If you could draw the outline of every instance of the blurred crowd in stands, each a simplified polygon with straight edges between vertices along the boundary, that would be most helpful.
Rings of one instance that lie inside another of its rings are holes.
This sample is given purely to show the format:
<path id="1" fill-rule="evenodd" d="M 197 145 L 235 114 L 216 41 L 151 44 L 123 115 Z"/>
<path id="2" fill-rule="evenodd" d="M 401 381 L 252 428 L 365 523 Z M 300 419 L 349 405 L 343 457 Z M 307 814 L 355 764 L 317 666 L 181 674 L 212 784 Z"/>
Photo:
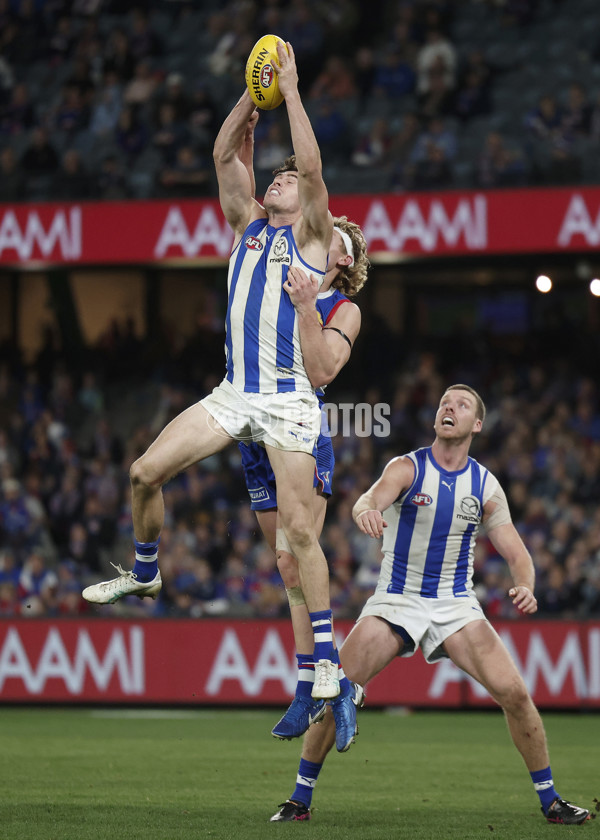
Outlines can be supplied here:
<path id="1" fill-rule="evenodd" d="M 216 194 L 211 152 L 216 130 L 243 89 L 244 65 L 253 43 L 265 32 L 274 32 L 293 43 L 299 69 L 301 89 L 322 151 L 330 191 L 421 190 L 471 186 L 484 188 L 600 180 L 597 149 L 600 135 L 600 11 L 591 0 L 371 0 L 338 0 L 325 4 L 312 0 L 230 0 L 226 3 L 185 0 L 155 0 L 145 3 L 117 0 L 0 0 L 0 201 L 104 199 L 207 196 Z M 281 109 L 261 113 L 256 136 L 256 163 L 260 186 L 291 149 L 287 121 Z"/>
<path id="2" fill-rule="evenodd" d="M 222 333 L 214 327 L 182 347 L 162 348 L 163 364 L 153 362 L 156 338 L 135 343 L 126 328 L 114 325 L 76 373 L 50 339 L 33 364 L 26 365 L 6 346 L 0 355 L 0 616 L 76 616 L 80 615 L 285 617 L 289 612 L 273 554 L 262 539 L 248 498 L 236 445 L 181 474 L 164 487 L 166 523 L 159 551 L 164 586 L 158 601 L 129 599 L 107 607 L 92 607 L 80 598 L 83 585 L 115 575 L 110 563 L 132 567 L 132 534 L 128 469 L 172 416 L 204 395 L 222 377 Z M 473 455 L 492 470 L 507 490 L 513 518 L 535 561 L 540 617 L 598 617 L 600 607 L 600 387 L 593 373 L 594 348 L 585 367 L 576 339 L 570 352 L 551 337 L 536 347 L 498 348 L 498 338 L 484 335 L 410 341 L 410 346 L 375 320 L 364 329 L 361 344 L 351 360 L 353 386 L 338 394 L 331 385 L 331 402 L 387 403 L 392 432 L 386 437 L 364 435 L 351 424 L 350 434 L 335 435 L 336 467 L 322 542 L 330 567 L 332 603 L 337 617 L 354 617 L 375 585 L 380 561 L 380 543 L 362 536 L 351 520 L 351 506 L 391 457 L 431 443 L 433 418 L 444 386 L 460 380 L 479 388 L 489 407 L 485 428 L 473 447 Z M 476 589 L 489 617 L 516 617 L 506 593 L 511 584 L 507 567 L 482 532 L 476 551 Z M 139 375 L 112 362 L 133 358 Z"/>

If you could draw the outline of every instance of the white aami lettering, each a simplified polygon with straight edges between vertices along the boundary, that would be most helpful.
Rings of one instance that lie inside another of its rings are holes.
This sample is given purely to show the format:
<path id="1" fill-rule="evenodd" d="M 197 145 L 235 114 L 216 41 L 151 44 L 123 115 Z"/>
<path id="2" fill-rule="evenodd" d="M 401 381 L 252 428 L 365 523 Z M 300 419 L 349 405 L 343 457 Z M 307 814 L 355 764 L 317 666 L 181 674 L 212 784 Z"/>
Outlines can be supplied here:
<path id="1" fill-rule="evenodd" d="M 390 251 L 401 251 L 408 241 L 415 240 L 425 252 L 435 251 L 441 241 L 451 247 L 456 246 L 462 237 L 467 248 L 471 250 L 481 250 L 487 246 L 487 200 L 485 196 L 479 195 L 472 198 L 461 198 L 452 216 L 450 216 L 442 201 L 435 199 L 431 201 L 428 216 L 424 214 L 418 201 L 414 199 L 407 200 L 395 228 L 382 201 L 373 201 L 367 214 L 363 228 L 366 239 L 370 246 L 377 241 L 383 241 Z"/>
<path id="2" fill-rule="evenodd" d="M 7 251 L 14 251 L 21 260 L 49 258 L 57 247 L 62 260 L 75 260 L 81 257 L 82 242 L 81 225 L 81 207 L 72 207 L 68 212 L 63 210 L 56 211 L 46 232 L 36 210 L 28 211 L 24 231 L 20 226 L 14 211 L 8 210 L 3 216 L 0 222 L 0 257 Z"/>
<path id="3" fill-rule="evenodd" d="M 279 681 L 288 694 L 293 694 L 296 684 L 297 672 L 295 656 L 291 662 L 278 633 L 275 629 L 269 629 L 266 633 L 254 669 L 250 668 L 235 629 L 228 628 L 224 633 L 206 685 L 206 692 L 209 696 L 218 694 L 224 681 L 231 680 L 238 682 L 244 694 L 255 697 L 260 694 L 266 681 L 271 680 Z"/>
<path id="4" fill-rule="evenodd" d="M 500 635 L 523 677 L 530 693 L 534 695 L 540 678 L 545 682 L 551 695 L 556 697 L 560 695 L 569 676 L 572 676 L 575 695 L 579 698 L 588 697 L 588 686 L 583 652 L 578 633 L 574 631 L 568 633 L 556 661 L 552 660 L 541 633 L 537 631 L 531 632 L 524 664 L 521 661 L 509 631 L 501 631 Z M 487 697 L 487 692 L 480 684 L 468 677 L 448 659 L 442 661 L 437 665 L 427 694 L 434 699 L 443 697 L 449 685 L 467 680 L 476 697 Z M 600 631 L 590 631 L 590 663 L 593 662 L 593 634 L 598 633 L 597 645 L 600 649 Z M 596 665 L 590 665 L 590 686 L 599 679 Z M 595 685 L 596 691 L 600 687 Z"/>
<path id="5" fill-rule="evenodd" d="M 189 258 L 199 256 L 204 246 L 212 246 L 220 257 L 225 257 L 229 256 L 233 239 L 231 230 L 225 221 L 221 227 L 218 216 L 212 206 L 208 205 L 202 208 L 193 233 L 189 231 L 185 220 L 179 207 L 175 206 L 170 208 L 160 234 L 154 250 L 154 256 L 159 259 L 163 258 L 171 248 L 178 248 L 184 256 Z"/>
<path id="6" fill-rule="evenodd" d="M 597 246 L 600 242 L 600 208 L 595 221 L 592 220 L 585 201 L 583 197 L 579 194 L 574 194 L 571 199 L 558 236 L 558 244 L 562 247 L 566 247 L 570 245 L 573 237 L 578 235 L 583 236 L 589 246 Z"/>
<path id="7" fill-rule="evenodd" d="M 544 680 L 552 696 L 560 696 L 569 675 L 573 678 L 574 690 L 577 697 L 583 698 L 587 696 L 587 684 L 583 654 L 578 633 L 574 631 L 568 633 L 565 638 L 556 663 L 553 662 L 540 631 L 533 631 L 530 636 L 525 664 L 520 664 L 510 633 L 501 633 L 504 642 L 516 662 L 523 676 L 528 689 L 533 694 L 536 690 L 539 677 Z"/>
<path id="8" fill-rule="evenodd" d="M 588 642 L 589 672 L 588 689 L 589 697 L 595 699 L 600 699 L 600 629 L 592 629 L 589 631 Z"/>
<path id="9" fill-rule="evenodd" d="M 114 673 L 118 675 L 120 687 L 124 694 L 142 694 L 145 689 L 144 654 L 144 641 L 142 628 L 133 627 L 129 631 L 129 646 L 122 630 L 116 630 L 112 632 L 103 660 L 99 656 L 87 631 L 82 629 L 78 632 L 75 654 L 72 662 L 59 631 L 55 626 L 48 631 L 37 665 L 31 663 L 19 634 L 15 628 L 9 628 L 0 653 L 0 692 L 8 679 L 21 679 L 30 694 L 43 693 L 47 680 L 60 678 L 71 695 L 82 695 L 87 671 L 100 691 L 106 690 Z"/>

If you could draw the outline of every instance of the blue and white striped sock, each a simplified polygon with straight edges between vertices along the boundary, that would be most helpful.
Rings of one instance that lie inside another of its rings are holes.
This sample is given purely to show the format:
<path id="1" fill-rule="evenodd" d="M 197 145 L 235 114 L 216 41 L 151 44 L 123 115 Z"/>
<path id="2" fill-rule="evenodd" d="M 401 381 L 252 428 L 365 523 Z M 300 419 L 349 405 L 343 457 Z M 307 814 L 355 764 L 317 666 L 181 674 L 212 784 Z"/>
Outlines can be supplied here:
<path id="1" fill-rule="evenodd" d="M 332 610 L 331 609 L 308 613 L 309 614 L 314 633 L 315 646 L 313 655 L 315 663 L 322 659 L 328 659 L 333 661 L 336 653 L 333 646 Z"/>
<path id="2" fill-rule="evenodd" d="M 300 697 L 311 698 L 311 694 L 315 676 L 313 655 L 312 654 L 296 654 L 298 666 L 298 679 L 295 694 L 295 696 Z"/>
<path id="3" fill-rule="evenodd" d="M 552 803 L 559 795 L 555 789 L 550 766 L 541 770 L 530 772 L 530 775 L 545 814 Z"/>
<path id="4" fill-rule="evenodd" d="M 311 762 L 301 758 L 298 771 L 295 790 L 289 800 L 303 804 L 310 809 L 313 792 L 318 776 L 323 765 Z"/>
<path id="5" fill-rule="evenodd" d="M 144 582 L 149 582 L 153 580 L 158 571 L 158 563 L 157 561 L 160 536 L 156 541 L 147 543 L 139 542 L 134 539 L 135 553 L 135 562 L 133 570 L 139 581 Z"/>

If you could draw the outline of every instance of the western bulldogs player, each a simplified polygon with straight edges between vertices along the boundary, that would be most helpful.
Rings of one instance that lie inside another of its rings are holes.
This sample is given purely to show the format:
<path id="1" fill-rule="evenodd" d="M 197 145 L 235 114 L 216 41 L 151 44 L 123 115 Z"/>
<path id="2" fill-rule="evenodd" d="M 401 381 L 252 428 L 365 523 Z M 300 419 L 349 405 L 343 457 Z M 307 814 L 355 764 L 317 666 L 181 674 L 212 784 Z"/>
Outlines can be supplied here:
<path id="1" fill-rule="evenodd" d="M 350 300 L 366 282 L 368 265 L 365 240 L 359 227 L 344 217 L 334 219 L 334 230 L 324 282 L 320 287 L 303 272 L 290 271 L 294 284 L 290 297 L 299 314 L 301 343 L 305 366 L 313 385 L 325 385 L 333 379 L 349 358 L 351 348 L 360 329 L 360 310 Z M 311 723 L 321 718 L 325 711 L 325 701 L 312 699 L 311 693 L 314 677 L 312 629 L 298 573 L 298 565 L 282 530 L 277 523 L 277 498 L 275 478 L 264 447 L 252 442 L 239 444 L 251 504 L 267 542 L 276 553 L 278 566 L 288 595 L 298 661 L 298 678 L 294 700 L 272 732 L 275 737 L 288 739 L 302 735 Z M 323 425 L 315 449 L 314 495 L 313 500 L 316 532 L 318 537 L 323 527 L 327 501 L 332 492 L 331 487 L 335 461 L 326 415 L 323 413 Z M 336 743 L 339 751 L 347 751 L 356 733 L 356 705 L 361 699 L 340 670 L 340 694 L 331 704 L 336 719 Z M 321 406 L 324 398 L 324 387 L 318 387 L 316 392 Z M 312 330 L 314 325 L 318 331 L 313 341 Z"/>
<path id="2" fill-rule="evenodd" d="M 564 801 L 554 787 L 543 723 L 509 652 L 484 615 L 472 590 L 473 550 L 478 528 L 483 524 L 494 547 L 507 560 L 514 583 L 508 594 L 519 611 L 530 615 L 538 609 L 534 591 L 535 574 L 531 557 L 512 523 L 505 495 L 495 477 L 468 455 L 473 436 L 481 430 L 486 410 L 480 396 L 467 385 L 451 385 L 443 395 L 435 419 L 433 445 L 391 460 L 373 486 L 357 500 L 352 515 L 360 531 L 374 538 L 383 537 L 383 559 L 378 584 L 341 649 L 341 660 L 348 678 L 364 685 L 398 656 L 411 656 L 419 646 L 428 663 L 446 657 L 484 686 L 504 711 L 511 736 L 530 773 L 544 816 L 551 823 L 578 824 L 589 818 L 589 811 Z M 329 715 L 321 726 L 310 729 L 305 739 L 296 786 L 291 798 L 279 808 L 272 821 L 309 820 L 312 791 L 325 758 L 334 741 Z"/>

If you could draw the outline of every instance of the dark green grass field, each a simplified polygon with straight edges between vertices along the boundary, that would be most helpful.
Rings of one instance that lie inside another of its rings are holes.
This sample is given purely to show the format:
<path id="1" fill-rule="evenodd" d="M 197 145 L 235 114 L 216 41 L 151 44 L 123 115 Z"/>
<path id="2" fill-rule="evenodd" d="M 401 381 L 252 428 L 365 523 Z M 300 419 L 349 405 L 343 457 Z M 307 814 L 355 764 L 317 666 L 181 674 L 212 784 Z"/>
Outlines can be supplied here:
<path id="1" fill-rule="evenodd" d="M 400 715 L 366 710 L 360 714 L 360 737 L 347 755 L 331 754 L 319 780 L 313 802 L 313 819 L 308 823 L 269 824 L 268 819 L 293 790 L 299 753 L 299 742 L 276 742 L 269 733 L 279 711 L 22 709 L 10 708 L 1 710 L 0 840 L 105 840 L 200 838 L 247 840 L 299 836 L 317 840 L 396 838 L 423 840 L 498 838 L 507 840 L 600 835 L 600 817 L 580 827 L 550 826 L 543 820 L 526 769 L 510 742 L 501 713 L 417 713 Z M 591 809 L 600 797 L 600 716 L 546 714 L 555 782 L 561 795 Z"/>

